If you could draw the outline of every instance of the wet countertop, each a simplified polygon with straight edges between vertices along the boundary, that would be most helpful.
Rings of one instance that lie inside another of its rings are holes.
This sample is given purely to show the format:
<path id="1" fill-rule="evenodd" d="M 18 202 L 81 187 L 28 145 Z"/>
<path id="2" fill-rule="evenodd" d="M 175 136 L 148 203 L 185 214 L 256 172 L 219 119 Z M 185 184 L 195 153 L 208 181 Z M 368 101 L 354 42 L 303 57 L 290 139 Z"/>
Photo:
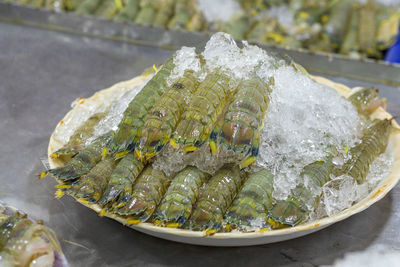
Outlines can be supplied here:
<path id="1" fill-rule="evenodd" d="M 98 90 L 108 87 L 120 81 L 129 79 L 139 74 L 146 68 L 161 63 L 174 52 L 163 49 L 50 31 L 0 22 L 0 201 L 21 209 L 36 219 L 43 219 L 44 223 L 55 230 L 62 241 L 62 246 L 71 266 L 198 266 L 250 266 L 258 264 L 273 266 L 307 266 L 328 265 L 352 251 L 363 251 L 383 245 L 391 249 L 400 250 L 400 185 L 396 186 L 387 196 L 363 212 L 311 235 L 279 243 L 249 247 L 224 248 L 187 245 L 155 238 L 135 231 L 107 218 L 101 218 L 94 212 L 77 203 L 68 196 L 58 199 L 53 198 L 55 181 L 50 177 L 40 181 L 36 175 L 44 169 L 40 158 L 45 158 L 49 138 L 57 123 L 70 108 L 70 102 L 79 97 L 88 97 Z M 374 85 L 381 89 L 381 94 L 389 98 L 388 111 L 400 116 L 400 89 L 388 86 Z M 340 77 L 327 77 L 350 86 L 370 86 L 371 84 Z"/>

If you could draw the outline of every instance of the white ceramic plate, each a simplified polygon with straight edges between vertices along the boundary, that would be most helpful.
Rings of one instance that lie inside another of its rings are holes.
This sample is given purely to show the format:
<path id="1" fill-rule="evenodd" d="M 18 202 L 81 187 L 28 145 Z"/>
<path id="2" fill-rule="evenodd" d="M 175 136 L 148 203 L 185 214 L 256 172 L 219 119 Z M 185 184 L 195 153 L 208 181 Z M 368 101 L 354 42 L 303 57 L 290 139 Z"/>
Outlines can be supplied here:
<path id="1" fill-rule="evenodd" d="M 204 236 L 203 232 L 199 232 L 188 230 L 161 227 L 148 223 L 140 223 L 136 225 L 127 225 L 130 227 L 141 232 L 157 237 L 169 240 L 191 244 L 211 246 L 245 246 L 265 244 L 282 241 L 299 237 L 315 232 L 362 211 L 385 196 L 396 184 L 400 177 L 400 134 L 396 133 L 392 133 L 390 137 L 394 152 L 395 157 L 392 169 L 390 175 L 379 184 L 366 198 L 349 208 L 334 216 L 289 228 L 260 232 L 243 233 L 241 232 L 217 233 L 211 236 Z M 147 78 L 143 76 L 139 76 L 131 80 L 119 83 L 107 89 L 101 90 L 89 98 L 91 103 L 95 103 L 99 107 L 107 105 L 107 100 L 109 96 L 124 88 L 142 84 Z M 351 90 L 344 85 L 336 83 L 321 77 L 312 77 L 318 82 L 334 88 L 340 95 L 347 96 Z M 85 101 L 80 99 L 75 107 L 65 115 L 56 128 L 65 122 L 73 120 L 79 116 L 79 105 L 85 105 Z M 48 155 L 65 145 L 57 137 L 56 130 L 51 136 L 48 148 Z M 373 115 L 373 117 L 380 118 L 391 118 L 391 116 L 380 107 Z M 104 215 L 116 220 L 125 225 L 126 225 L 126 218 L 112 214 Z M 82 204 L 97 212 L 101 211 L 101 207 L 95 204 L 90 204 L 77 200 Z M 62 165 L 55 159 L 49 157 L 50 168 L 54 168 Z"/>

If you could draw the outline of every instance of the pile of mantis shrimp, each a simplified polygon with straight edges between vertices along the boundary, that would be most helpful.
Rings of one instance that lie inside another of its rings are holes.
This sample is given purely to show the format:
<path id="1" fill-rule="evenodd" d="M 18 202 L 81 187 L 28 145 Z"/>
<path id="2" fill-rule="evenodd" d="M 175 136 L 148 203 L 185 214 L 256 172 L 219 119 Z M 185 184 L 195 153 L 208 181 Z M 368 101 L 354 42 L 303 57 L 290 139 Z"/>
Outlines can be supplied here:
<path id="1" fill-rule="evenodd" d="M 273 175 L 269 169 L 249 171 L 259 153 L 260 133 L 268 108 L 274 80 L 264 81 L 255 74 L 236 83 L 230 83 L 230 77 L 218 69 L 208 74 L 202 81 L 188 68 L 184 74 L 169 85 L 167 81 L 174 67 L 173 56 L 160 69 L 144 86 L 128 105 L 116 130 L 106 133 L 85 146 L 85 141 L 93 134 L 94 128 L 105 115 L 101 113 L 94 114 L 75 131 L 65 146 L 51 154 L 53 158 L 64 159 L 64 166 L 46 171 L 40 176 L 53 175 L 61 183 L 57 186 L 56 197 L 68 194 L 86 203 L 95 203 L 102 207 L 99 215 L 113 214 L 124 217 L 128 225 L 150 222 L 161 227 L 183 228 L 212 234 L 217 232 L 236 230 L 246 232 L 255 221 L 262 223 L 260 230 L 295 226 L 307 220 L 310 212 L 303 200 L 308 197 L 316 206 L 321 196 L 313 196 L 304 185 L 297 185 L 285 200 L 278 200 L 273 197 Z M 393 128 L 391 119 L 369 119 L 369 115 L 387 101 L 380 97 L 376 88 L 364 88 L 353 93 L 348 99 L 368 122 L 360 142 L 348 150 L 349 155 L 343 165 L 337 166 L 332 159 L 337 156 L 333 150 L 328 156 L 304 166 L 300 176 L 309 178 L 315 186 L 321 187 L 331 180 L 332 175 L 350 175 L 360 184 L 364 183 L 371 164 L 386 149 L 390 133 Z M 167 147 L 190 154 L 201 148 L 209 149 L 210 154 L 216 156 L 222 151 L 229 151 L 236 160 L 228 162 L 212 175 L 191 166 L 187 166 L 173 175 L 167 175 L 163 171 L 153 167 L 152 161 Z"/>
<path id="2" fill-rule="evenodd" d="M 43 7 L 57 11 L 74 12 L 81 15 L 91 15 L 116 21 L 133 22 L 139 25 L 160 27 L 169 29 L 195 31 L 212 32 L 224 31 L 230 34 L 237 40 L 247 39 L 251 42 L 275 44 L 293 49 L 304 48 L 314 51 L 319 51 L 344 54 L 355 58 L 370 57 L 379 59 L 383 58 L 384 51 L 392 46 L 397 39 L 400 14 L 400 5 L 386 6 L 375 0 L 362 1 L 342 0 L 331 1 L 325 0 L 236 0 L 237 10 L 227 21 L 223 21 L 216 17 L 211 21 L 207 21 L 204 8 L 215 9 L 223 6 L 218 1 L 206 3 L 202 10 L 198 1 L 194 0 L 6 0 L 4 1 L 38 8 Z M 280 16 L 293 17 L 284 23 L 276 13 L 285 13 Z"/>

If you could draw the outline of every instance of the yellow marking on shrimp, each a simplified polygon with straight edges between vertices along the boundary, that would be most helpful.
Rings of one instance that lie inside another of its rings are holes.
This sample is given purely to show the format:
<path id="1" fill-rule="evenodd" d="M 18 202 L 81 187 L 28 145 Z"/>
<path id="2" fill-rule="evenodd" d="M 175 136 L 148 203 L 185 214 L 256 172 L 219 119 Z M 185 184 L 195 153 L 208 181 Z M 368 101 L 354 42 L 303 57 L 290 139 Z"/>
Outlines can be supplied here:
<path id="1" fill-rule="evenodd" d="M 192 146 L 186 146 L 185 148 L 184 146 L 184 151 L 189 152 L 195 151 L 198 150 L 198 147 Z"/>
<path id="2" fill-rule="evenodd" d="M 153 64 L 153 68 L 156 73 L 158 72 L 158 70 L 156 66 L 154 65 L 156 64 Z"/>
<path id="3" fill-rule="evenodd" d="M 118 159 L 123 157 L 129 153 L 131 151 L 127 150 L 125 150 L 120 152 L 119 152 L 115 154 L 115 158 Z"/>
<path id="4" fill-rule="evenodd" d="M 128 224 L 135 225 L 140 223 L 141 221 L 138 219 L 129 219 L 125 222 Z"/>
<path id="5" fill-rule="evenodd" d="M 272 38 L 276 43 L 282 43 L 284 38 L 283 37 L 283 36 L 277 33 L 271 32 L 272 33 L 268 33 L 267 36 L 268 38 Z"/>
<path id="6" fill-rule="evenodd" d="M 178 148 L 178 146 L 177 142 L 173 139 L 171 139 L 170 142 L 171 146 L 176 149 Z"/>
<path id="7" fill-rule="evenodd" d="M 106 146 L 103 150 L 102 155 L 102 159 L 104 159 L 107 155 L 109 151 L 109 150 Z"/>
<path id="8" fill-rule="evenodd" d="M 343 148 L 345 153 L 347 153 L 349 150 L 349 146 L 346 146 Z"/>
<path id="9" fill-rule="evenodd" d="M 124 203 L 120 203 L 114 207 L 117 209 L 118 209 L 124 206 L 126 204 Z"/>
<path id="10" fill-rule="evenodd" d="M 91 203 L 87 200 L 82 198 L 79 198 L 79 201 L 82 203 L 87 204 Z"/>
<path id="11" fill-rule="evenodd" d="M 39 174 L 39 179 L 41 179 L 45 178 L 48 174 L 48 173 L 44 171 Z"/>
<path id="12" fill-rule="evenodd" d="M 271 230 L 267 227 L 263 228 L 262 228 L 258 231 L 256 232 L 261 233 L 268 231 L 269 231 Z"/>
<path id="13" fill-rule="evenodd" d="M 62 119 L 59 123 L 59 125 L 65 124 L 64 123 L 64 121 Z"/>
<path id="14" fill-rule="evenodd" d="M 72 187 L 72 185 L 62 184 L 58 184 L 60 185 L 56 185 L 55 188 L 58 189 L 68 189 Z"/>
<path id="15" fill-rule="evenodd" d="M 123 4 L 121 0 L 114 0 L 116 5 L 118 9 L 122 9 L 123 8 Z"/>
<path id="16" fill-rule="evenodd" d="M 270 224 L 271 228 L 277 229 L 275 228 L 283 228 L 284 226 L 284 224 L 277 222 L 274 220 L 270 218 L 266 221 Z"/>
<path id="17" fill-rule="evenodd" d="M 162 221 L 160 220 L 155 220 L 153 223 L 157 226 L 163 226 L 164 225 Z"/>
<path id="18" fill-rule="evenodd" d="M 309 14 L 303 11 L 304 12 L 300 12 L 299 15 L 299 17 L 302 19 L 307 19 L 309 16 Z"/>
<path id="19" fill-rule="evenodd" d="M 216 142 L 215 142 L 211 140 L 210 139 L 209 144 L 210 148 L 213 155 L 217 154 L 218 150 L 218 148 Z"/>
<path id="20" fill-rule="evenodd" d="M 84 103 L 86 99 L 84 98 L 79 98 L 78 100 L 79 104 L 83 104 Z"/>
<path id="21" fill-rule="evenodd" d="M 50 157 L 54 159 L 58 158 L 60 155 L 55 152 L 51 154 L 50 153 Z"/>
<path id="22" fill-rule="evenodd" d="M 58 189 L 59 190 L 56 190 L 55 194 L 55 198 L 59 199 L 60 198 L 65 194 L 62 190 Z"/>
<path id="23" fill-rule="evenodd" d="M 100 210 L 100 211 L 98 215 L 101 217 L 102 217 L 106 214 L 106 210 L 104 209 Z"/>
<path id="24" fill-rule="evenodd" d="M 135 153 L 136 157 L 140 160 L 143 159 L 143 155 L 140 150 L 136 149 L 135 148 Z"/>
<path id="25" fill-rule="evenodd" d="M 145 156 L 147 160 L 155 156 L 156 154 L 156 152 L 149 152 L 151 153 L 146 153 Z"/>
<path id="26" fill-rule="evenodd" d="M 166 227 L 171 228 L 176 228 L 180 226 L 180 224 L 178 223 L 168 223 L 167 222 Z"/>
<path id="27" fill-rule="evenodd" d="M 242 169 L 254 163 L 255 161 L 255 157 L 251 156 L 252 157 L 249 157 L 245 159 L 241 162 L 240 167 Z"/>
<path id="28" fill-rule="evenodd" d="M 213 235 L 218 231 L 215 229 L 209 229 L 204 232 L 204 236 L 209 236 Z"/>

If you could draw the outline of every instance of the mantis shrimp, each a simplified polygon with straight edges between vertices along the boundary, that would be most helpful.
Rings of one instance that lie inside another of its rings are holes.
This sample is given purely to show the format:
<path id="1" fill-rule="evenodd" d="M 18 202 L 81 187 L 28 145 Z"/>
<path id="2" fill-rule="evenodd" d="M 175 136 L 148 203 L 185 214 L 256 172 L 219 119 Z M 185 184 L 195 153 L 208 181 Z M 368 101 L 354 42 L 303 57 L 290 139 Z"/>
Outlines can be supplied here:
<path id="1" fill-rule="evenodd" d="M 141 0 L 140 5 L 141 8 L 136 17 L 135 20 L 136 23 L 145 26 L 149 26 L 151 25 L 153 20 L 156 13 L 157 8 L 159 4 L 159 0 Z"/>
<path id="2" fill-rule="evenodd" d="M 188 222 L 188 228 L 194 230 L 206 230 L 206 234 L 213 234 L 221 229 L 223 217 L 239 189 L 242 181 L 239 168 L 237 166 L 229 165 L 225 165 L 214 174 L 201 192 L 191 216 Z"/>
<path id="3" fill-rule="evenodd" d="M 92 14 L 97 8 L 101 2 L 103 0 L 85 0 L 76 8 L 76 12 L 79 14 Z"/>
<path id="4" fill-rule="evenodd" d="M 150 218 L 166 191 L 170 182 L 170 178 L 161 171 L 152 168 L 152 166 L 148 166 L 139 176 L 136 181 L 133 187 L 131 197 L 128 203 L 121 208 L 115 207 L 114 212 L 120 215 L 127 216 L 129 218 L 127 222 L 129 224 L 136 224 L 140 222 L 144 222 Z"/>
<path id="5" fill-rule="evenodd" d="M 102 160 L 95 166 L 86 174 L 80 177 L 80 179 L 75 182 L 73 182 L 71 186 L 65 185 L 58 186 L 62 188 L 66 188 L 68 193 L 73 196 L 90 202 L 95 203 L 100 199 L 116 164 L 117 163 L 115 159 L 111 157 L 107 157 L 106 159 Z M 62 194 L 59 190 L 57 193 L 56 191 L 56 196 L 62 196 Z"/>
<path id="6" fill-rule="evenodd" d="M 178 148 L 178 144 L 183 146 L 184 151 L 193 151 L 198 149 L 206 140 L 209 136 L 218 116 L 221 112 L 231 92 L 229 88 L 229 78 L 223 74 L 209 74 L 201 84 L 195 95 L 187 106 L 177 127 L 170 141 L 173 148 Z"/>
<path id="7" fill-rule="evenodd" d="M 174 13 L 174 9 L 176 0 L 165 0 L 167 1 L 163 1 L 154 20 L 153 25 L 155 26 L 166 27 L 167 24 L 170 19 L 173 15 Z"/>
<path id="8" fill-rule="evenodd" d="M 135 151 L 139 158 L 144 158 L 148 159 L 158 154 L 161 150 L 168 142 L 172 133 L 176 126 L 186 105 L 186 99 L 191 99 L 198 88 L 199 83 L 196 77 L 194 76 L 193 71 L 185 71 L 184 76 L 174 83 L 166 92 L 162 97 L 158 99 L 145 118 L 145 123 L 142 131 L 141 136 Z"/>
<path id="9" fill-rule="evenodd" d="M 259 132 L 263 125 L 263 121 L 270 101 L 269 96 L 272 89 L 258 77 L 254 77 L 241 82 L 226 111 L 224 116 L 217 125 L 213 131 L 210 138 L 210 146 L 213 153 L 216 154 L 218 149 L 217 144 L 221 144 L 227 148 L 235 152 L 239 152 L 250 155 L 241 161 L 241 169 L 253 163 L 258 153 L 258 149 L 260 141 L 260 136 Z M 274 84 L 272 79 L 269 84 Z"/>
<path id="10" fill-rule="evenodd" d="M 80 126 L 78 128 L 69 139 L 67 144 L 60 149 L 50 155 L 53 158 L 57 158 L 63 156 L 69 156 L 71 157 L 75 155 L 84 148 L 84 145 L 87 139 L 92 136 L 95 126 L 105 117 L 106 113 L 96 113 L 90 117 Z"/>
<path id="11" fill-rule="evenodd" d="M 99 7 L 95 10 L 94 15 L 97 16 L 109 19 L 112 19 L 118 11 L 118 7 L 115 0 L 106 0 L 101 3 Z"/>
<path id="12" fill-rule="evenodd" d="M 314 206 L 318 203 L 320 196 L 313 196 L 309 189 L 303 185 L 299 185 L 292 190 L 290 196 L 285 200 L 278 200 L 268 212 L 268 222 L 272 228 L 280 228 L 290 226 L 294 226 L 302 222 L 307 219 L 307 214 L 311 211 L 306 205 Z M 330 176 L 334 171 L 335 166 L 331 155 L 323 160 L 317 160 L 305 166 L 300 174 L 303 178 L 308 177 L 310 182 L 313 186 L 321 187 L 330 180 Z"/>
<path id="13" fill-rule="evenodd" d="M 132 193 L 132 188 L 135 181 L 144 168 L 144 164 L 139 160 L 134 157 L 133 151 L 122 158 L 113 171 L 109 180 L 107 187 L 98 203 L 101 205 L 105 205 L 109 203 L 114 201 L 118 202 L 117 206 L 123 207 L 130 198 Z"/>
<path id="14" fill-rule="evenodd" d="M 357 112 L 361 115 L 366 115 L 370 114 L 374 111 L 380 106 L 383 105 L 386 110 L 387 100 L 387 99 L 379 96 L 379 91 L 377 88 L 371 87 L 367 87 L 369 88 L 363 88 L 355 92 L 351 95 L 350 95 L 348 99 L 353 105 L 357 110 Z"/>
<path id="15" fill-rule="evenodd" d="M 189 166 L 177 174 L 173 179 L 155 215 L 155 223 L 161 225 L 165 225 L 168 227 L 178 227 L 183 225 L 187 220 L 192 212 L 194 204 L 197 198 L 202 185 L 208 178 L 210 176 L 194 167 Z"/>
<path id="16" fill-rule="evenodd" d="M 102 157 L 102 153 L 107 143 L 111 139 L 112 132 L 108 132 L 94 140 L 94 141 L 85 148 L 80 151 L 73 157 L 69 163 L 62 167 L 48 170 L 48 173 L 64 181 L 72 180 L 80 177 L 86 174 L 100 161 Z M 45 172 L 40 175 L 45 177 Z"/>
<path id="17" fill-rule="evenodd" d="M 108 148 L 113 152 L 121 152 L 132 149 L 144 124 L 144 119 L 148 112 L 154 104 L 164 93 L 167 87 L 166 81 L 174 66 L 173 61 L 173 57 L 171 57 L 163 66 L 135 97 L 129 104 L 127 108 L 124 112 L 123 117 L 116 131 L 108 144 Z"/>
<path id="18" fill-rule="evenodd" d="M 175 9 L 175 13 L 171 20 L 169 21 L 168 26 L 169 29 L 186 29 L 186 25 L 187 25 L 191 17 L 193 6 L 192 0 L 176 0 Z"/>
<path id="19" fill-rule="evenodd" d="M 140 0 L 127 0 L 126 3 L 122 9 L 115 15 L 114 20 L 121 21 L 132 21 L 135 17 L 139 11 L 140 5 Z"/>
<path id="20" fill-rule="evenodd" d="M 350 160 L 346 161 L 341 172 L 343 174 L 348 174 L 356 180 L 359 185 L 365 182 L 370 166 L 377 156 L 385 151 L 388 143 L 389 137 L 392 127 L 391 123 L 392 119 L 386 119 L 382 120 L 374 119 L 364 133 L 360 143 L 350 149 Z"/>
<path id="21" fill-rule="evenodd" d="M 263 169 L 250 175 L 244 183 L 235 199 L 225 215 L 225 221 L 231 225 L 243 229 L 255 223 L 261 224 L 263 228 L 267 227 L 267 212 L 272 206 L 273 176 L 270 171 Z"/>

